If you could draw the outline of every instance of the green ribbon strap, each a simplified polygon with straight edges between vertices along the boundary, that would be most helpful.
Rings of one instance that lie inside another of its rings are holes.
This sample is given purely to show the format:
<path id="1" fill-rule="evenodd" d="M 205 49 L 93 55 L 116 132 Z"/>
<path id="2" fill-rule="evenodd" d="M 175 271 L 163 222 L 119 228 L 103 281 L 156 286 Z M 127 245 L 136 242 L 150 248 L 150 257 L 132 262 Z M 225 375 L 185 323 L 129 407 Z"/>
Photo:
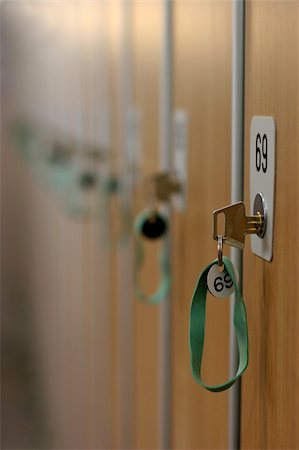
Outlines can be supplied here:
<path id="1" fill-rule="evenodd" d="M 237 379 L 241 376 L 247 367 L 248 363 L 248 337 L 246 311 L 244 302 L 236 280 L 232 264 L 229 258 L 223 256 L 223 262 L 225 269 L 233 282 L 235 290 L 234 317 L 234 323 L 239 353 L 239 365 L 235 376 L 224 383 L 217 385 L 208 385 L 201 379 L 201 368 L 204 343 L 206 308 L 207 284 L 207 276 L 210 269 L 213 265 L 218 263 L 217 258 L 204 269 L 199 278 L 192 299 L 191 304 L 189 328 L 189 339 L 191 362 L 191 367 L 193 376 L 198 383 L 209 391 L 216 392 L 224 391 L 233 385 Z"/>

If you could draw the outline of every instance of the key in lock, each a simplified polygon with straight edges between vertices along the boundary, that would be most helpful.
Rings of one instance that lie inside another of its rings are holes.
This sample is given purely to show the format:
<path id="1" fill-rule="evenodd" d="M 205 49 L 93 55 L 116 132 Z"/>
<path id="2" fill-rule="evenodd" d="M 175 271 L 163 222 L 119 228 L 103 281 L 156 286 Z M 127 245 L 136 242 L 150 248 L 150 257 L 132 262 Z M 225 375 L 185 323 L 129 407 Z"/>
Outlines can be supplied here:
<path id="1" fill-rule="evenodd" d="M 253 216 L 246 216 L 245 211 L 245 206 L 244 202 L 240 202 L 218 209 L 213 212 L 213 238 L 217 241 L 219 235 L 223 235 L 223 242 L 227 244 L 238 248 L 242 250 L 244 247 L 245 238 L 246 234 L 255 234 L 261 238 L 265 236 L 267 214 L 265 201 L 262 193 L 258 193 L 255 198 Z M 224 233 L 218 233 L 218 218 L 222 213 L 224 216 Z"/>

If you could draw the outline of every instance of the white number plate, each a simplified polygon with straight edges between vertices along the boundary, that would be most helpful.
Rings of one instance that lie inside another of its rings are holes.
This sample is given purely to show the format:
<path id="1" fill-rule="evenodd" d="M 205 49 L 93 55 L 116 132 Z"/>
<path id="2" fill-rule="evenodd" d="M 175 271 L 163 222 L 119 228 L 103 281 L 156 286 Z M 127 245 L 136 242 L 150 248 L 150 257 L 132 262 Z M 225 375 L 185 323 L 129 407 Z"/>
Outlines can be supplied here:
<path id="1" fill-rule="evenodd" d="M 253 253 L 270 262 L 273 254 L 272 248 L 273 240 L 274 204 L 275 176 L 275 157 L 276 129 L 273 117 L 263 116 L 254 116 L 251 121 L 250 138 L 250 206 L 252 215 L 254 202 L 257 193 L 262 193 L 265 200 L 267 212 L 267 222 L 265 235 L 262 239 L 255 235 L 251 235 L 251 248 Z"/>

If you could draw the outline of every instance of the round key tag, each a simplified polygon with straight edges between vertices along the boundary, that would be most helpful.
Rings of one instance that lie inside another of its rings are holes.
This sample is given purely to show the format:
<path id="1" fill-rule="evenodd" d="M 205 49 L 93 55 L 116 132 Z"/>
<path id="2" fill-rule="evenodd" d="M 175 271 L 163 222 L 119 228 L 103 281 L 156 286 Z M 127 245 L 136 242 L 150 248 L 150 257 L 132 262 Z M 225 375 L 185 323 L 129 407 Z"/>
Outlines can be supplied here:
<path id="1" fill-rule="evenodd" d="M 210 269 L 208 273 L 207 280 L 208 290 L 214 297 L 219 298 L 224 298 L 230 296 L 234 291 L 234 287 L 233 282 L 226 270 L 220 271 L 218 269 L 218 265 L 214 264 Z M 235 266 L 233 266 L 236 280 L 239 282 L 239 275 L 237 270 Z"/>

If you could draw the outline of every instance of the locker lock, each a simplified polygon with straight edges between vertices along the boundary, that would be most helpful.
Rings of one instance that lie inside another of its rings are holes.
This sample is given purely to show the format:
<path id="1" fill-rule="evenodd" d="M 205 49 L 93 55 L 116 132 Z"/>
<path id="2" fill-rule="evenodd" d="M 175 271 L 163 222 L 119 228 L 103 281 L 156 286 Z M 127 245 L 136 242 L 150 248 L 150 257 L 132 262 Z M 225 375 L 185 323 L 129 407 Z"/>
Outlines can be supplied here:
<path id="1" fill-rule="evenodd" d="M 236 247 L 242 250 L 244 247 L 245 238 L 246 234 L 256 234 L 258 237 L 263 238 L 265 234 L 267 222 L 267 211 L 265 201 L 262 194 L 258 193 L 255 198 L 253 212 L 254 215 L 250 216 L 246 216 L 245 211 L 245 206 L 244 202 L 240 202 L 218 209 L 213 212 L 213 238 L 218 241 L 218 253 L 219 265 L 222 265 L 222 247 L 223 243 Z M 221 214 L 224 215 L 224 229 L 223 233 L 218 232 L 218 219 Z"/>
<path id="2" fill-rule="evenodd" d="M 159 238 L 165 235 L 168 229 L 168 222 L 167 215 L 165 216 L 159 212 L 159 202 L 165 203 L 170 201 L 172 195 L 181 191 L 181 184 L 175 177 L 175 176 L 169 173 L 157 173 L 146 180 L 145 189 L 146 187 L 147 208 L 137 221 L 137 231 L 147 238 L 154 239 Z"/>

